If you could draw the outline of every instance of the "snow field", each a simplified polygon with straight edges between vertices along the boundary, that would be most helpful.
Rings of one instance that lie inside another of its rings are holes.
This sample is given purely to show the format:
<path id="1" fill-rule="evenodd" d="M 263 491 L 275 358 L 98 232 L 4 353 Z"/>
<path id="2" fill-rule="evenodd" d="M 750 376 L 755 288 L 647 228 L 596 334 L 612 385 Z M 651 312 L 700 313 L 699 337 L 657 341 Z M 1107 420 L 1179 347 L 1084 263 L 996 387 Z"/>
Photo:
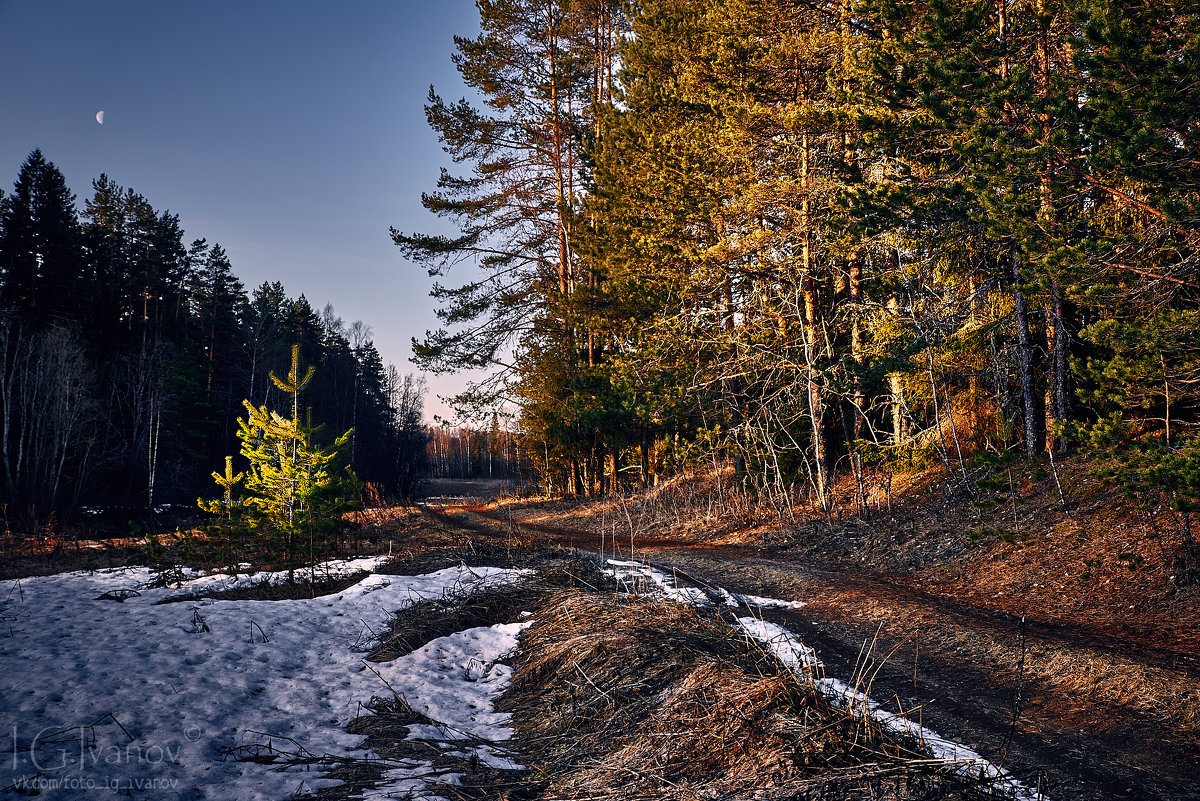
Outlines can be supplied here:
<path id="1" fill-rule="evenodd" d="M 341 593 L 317 599 L 278 601 L 203 600 L 157 605 L 158 600 L 286 579 L 283 574 L 190 576 L 179 589 L 148 588 L 153 575 L 145 568 L 73 573 L 0 583 L 0 789 L 38 791 L 50 798 L 125 796 L 171 799 L 276 799 L 338 783 L 300 765 L 283 767 L 234 759 L 264 748 L 294 754 L 374 757 L 361 749 L 364 738 L 344 730 L 371 697 L 396 693 L 432 723 L 410 726 L 409 737 L 437 743 L 442 752 L 501 769 L 520 768 L 500 745 L 512 735 L 508 715 L 495 712 L 493 702 L 510 682 L 511 669 L 499 661 L 514 649 L 524 623 L 470 629 L 438 639 L 394 661 L 368 665 L 362 660 L 385 630 L 391 613 L 417 600 L 465 593 L 517 580 L 521 571 L 458 567 L 414 578 L 373 574 L 382 559 L 343 560 L 321 566 L 319 576 L 370 574 Z M 994 778 L 997 788 L 1018 801 L 1035 801 L 1039 796 L 975 752 L 883 708 L 841 680 L 822 677 L 818 655 L 784 628 L 751 615 L 737 620 L 742 629 L 839 705 L 872 716 L 888 731 L 916 739 L 930 754 L 969 774 Z M 641 563 L 612 561 L 610 573 L 637 592 L 682 603 L 761 609 L 803 607 L 801 603 L 680 586 L 672 578 Z M 458 776 L 435 770 L 431 762 L 408 759 L 384 761 L 384 781 L 364 798 L 432 798 L 429 782 L 455 783 Z"/>
<path id="2" fill-rule="evenodd" d="M 0 789 L 40 790 L 46 798 L 78 798 L 83 793 L 161 798 L 276 799 L 337 782 L 321 779 L 319 772 L 234 760 L 232 750 L 262 744 L 287 752 L 351 755 L 365 738 L 344 731 L 371 696 L 390 694 L 380 675 L 415 708 L 443 725 L 415 735 L 456 743 L 465 736 L 499 742 L 512 734 L 490 702 L 508 684 L 509 669 L 496 661 L 515 648 L 519 625 L 474 629 L 437 640 L 407 656 L 367 668 L 363 659 L 386 628 L 390 614 L 417 600 L 473 591 L 516 580 L 520 571 L 458 567 L 415 578 L 373 574 L 335 596 L 304 600 L 266 601 L 205 600 L 159 605 L 155 602 L 178 594 L 225 589 L 248 581 L 279 580 L 279 575 L 196 577 L 177 589 L 148 589 L 153 574 L 145 568 L 73 573 L 0 583 Z M 380 797 L 415 789 L 429 765 L 392 765 L 389 775 L 396 785 L 379 789 Z M 354 560 L 324 566 L 331 572 L 353 573 L 376 568 L 378 560 Z M 480 759 L 496 766 L 513 766 L 498 750 L 475 743 Z M 120 596 L 123 590 L 139 592 L 123 602 L 96 599 L 105 593 Z"/>

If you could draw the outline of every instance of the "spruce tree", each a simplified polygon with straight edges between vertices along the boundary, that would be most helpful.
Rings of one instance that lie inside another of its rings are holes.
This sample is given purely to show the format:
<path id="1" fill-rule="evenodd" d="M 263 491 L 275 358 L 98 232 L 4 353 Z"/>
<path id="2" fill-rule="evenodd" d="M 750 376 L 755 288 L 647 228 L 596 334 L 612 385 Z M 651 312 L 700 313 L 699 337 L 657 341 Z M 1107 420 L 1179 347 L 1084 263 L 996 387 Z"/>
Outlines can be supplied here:
<path id="1" fill-rule="evenodd" d="M 84 311 L 90 304 L 78 285 L 85 273 L 79 224 L 74 204 L 75 198 L 68 188 L 60 171 L 35 148 L 22 165 L 12 193 L 0 200 L 0 307 L 18 312 L 38 326 L 49 324 L 68 325 L 80 323 Z"/>
<path id="2" fill-rule="evenodd" d="M 99 352 L 109 353 L 124 347 L 144 347 L 164 338 L 177 339 L 182 334 L 189 276 L 195 264 L 183 242 L 183 232 L 177 215 L 157 212 L 145 197 L 116 183 L 103 174 L 93 182 L 94 194 L 85 204 L 84 241 L 88 259 L 92 313 L 86 331 Z"/>
<path id="3" fill-rule="evenodd" d="M 209 249 L 202 239 L 193 243 L 189 256 L 196 265 L 190 275 L 191 283 L 190 290 L 197 325 L 196 338 L 204 349 L 206 362 L 206 388 L 224 395 L 243 382 L 235 373 L 241 366 L 242 338 L 241 317 L 245 303 L 245 293 L 241 283 L 233 273 L 232 266 L 224 249 L 217 243 Z"/>

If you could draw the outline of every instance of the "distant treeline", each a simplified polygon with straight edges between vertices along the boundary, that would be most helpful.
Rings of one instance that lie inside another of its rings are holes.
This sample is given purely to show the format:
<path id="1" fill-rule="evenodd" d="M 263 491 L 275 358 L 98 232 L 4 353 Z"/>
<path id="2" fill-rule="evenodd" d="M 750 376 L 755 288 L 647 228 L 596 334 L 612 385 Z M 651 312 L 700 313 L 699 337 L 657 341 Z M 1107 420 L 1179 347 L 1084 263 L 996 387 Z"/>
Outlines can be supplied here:
<path id="1" fill-rule="evenodd" d="M 194 505 L 197 496 L 215 494 L 211 473 L 222 468 L 226 454 L 238 454 L 237 419 L 245 415 L 243 399 L 277 408 L 289 402 L 268 376 L 288 373 L 293 343 L 300 344 L 302 364 L 317 367 L 312 383 L 301 396 L 301 413 L 330 440 L 353 426 L 355 433 L 343 456 L 359 477 L 384 494 L 408 494 L 425 455 L 425 434 L 421 424 L 423 384 L 384 365 L 363 322 L 346 325 L 329 306 L 316 311 L 303 296 L 291 299 L 280 282 L 264 283 L 247 295 L 222 247 L 197 238 L 187 245 L 178 215 L 154 209 L 147 199 L 101 175 L 80 210 L 60 171 L 36 149 L 21 166 L 11 195 L 0 192 L 0 499 L 11 525 L 71 516 L 84 504 L 142 507 L 171 502 Z"/>
<path id="2" fill-rule="evenodd" d="M 428 443 L 426 447 L 428 474 L 435 478 L 476 479 L 528 479 L 535 473 L 528 454 L 523 453 L 521 439 L 516 433 L 500 427 L 498 417 L 494 417 L 491 426 L 485 430 L 468 426 L 450 427 L 429 427 L 427 431 Z"/>

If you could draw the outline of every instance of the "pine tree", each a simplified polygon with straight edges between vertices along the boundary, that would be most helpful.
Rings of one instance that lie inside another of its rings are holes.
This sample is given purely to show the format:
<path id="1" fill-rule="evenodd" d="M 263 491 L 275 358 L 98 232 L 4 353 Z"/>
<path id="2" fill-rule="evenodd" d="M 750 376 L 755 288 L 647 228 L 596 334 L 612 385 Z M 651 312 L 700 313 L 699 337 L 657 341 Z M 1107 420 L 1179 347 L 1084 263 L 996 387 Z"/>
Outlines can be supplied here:
<path id="1" fill-rule="evenodd" d="M 1071 302 L 1085 267 L 1078 248 L 1086 237 L 1086 213 L 1078 173 L 1088 150 L 1080 128 L 1081 76 L 1073 61 L 1076 24 L 1070 5 L 1050 0 L 980 0 L 968 3 L 934 2 L 920 6 L 884 0 L 870 3 L 868 17 L 882 33 L 867 59 L 861 101 L 867 108 L 872 142 L 891 155 L 888 179 L 874 187 L 874 201 L 859 207 L 870 215 L 891 221 L 921 259 L 960 276 L 946 287 L 952 295 L 975 298 L 967 318 L 976 330 L 983 330 L 983 310 L 1007 306 L 1008 341 L 990 340 L 994 352 L 1013 356 L 1016 404 L 1010 403 L 1008 381 L 995 380 L 997 404 L 1003 417 L 1019 409 L 1023 446 L 1028 455 L 1065 444 L 1057 435 L 1072 409 L 1069 349 L 1075 321 Z M 967 380 L 978 389 L 981 370 Z M 1002 285 L 1009 297 L 999 299 Z"/>
<path id="2" fill-rule="evenodd" d="M 825 497 L 829 482 L 839 342 L 830 335 L 854 248 L 840 240 L 833 226 L 832 203 L 843 181 L 852 180 L 858 165 L 846 157 L 856 133 L 839 115 L 830 77 L 850 43 L 836 16 L 779 2 L 737 0 L 708 4 L 700 15 L 689 2 L 659 0 L 641 5 L 622 59 L 622 109 L 607 117 L 596 149 L 595 244 L 587 250 L 601 258 L 603 310 L 618 346 L 621 383 L 634 389 L 632 408 L 649 410 L 640 398 L 673 396 L 656 388 L 662 382 L 682 388 L 691 416 L 721 454 L 754 462 L 756 476 L 777 486 L 789 484 L 798 468 L 810 473 L 817 496 Z"/>
<path id="3" fill-rule="evenodd" d="M 250 461 L 250 467 L 246 480 L 247 500 L 274 529 L 290 535 L 300 530 L 313 519 L 315 498 L 320 491 L 332 487 L 335 478 L 329 471 L 329 465 L 337 457 L 337 450 L 326 451 L 313 443 L 310 431 L 297 420 L 284 417 L 273 411 L 247 403 L 247 418 L 240 420 L 239 438 L 243 441 L 242 455 Z M 335 440 L 334 446 L 339 449 L 350 438 L 347 432 Z"/>
<path id="4" fill-rule="evenodd" d="M 1078 6 L 1079 34 L 1073 43 L 1081 93 L 1087 98 L 1081 109 L 1082 125 L 1090 145 L 1086 160 L 1070 165 L 1075 176 L 1089 187 L 1092 203 L 1109 205 L 1141 219 L 1143 226 L 1167 237 L 1163 250 L 1183 245 L 1186 253 L 1197 248 L 1200 226 L 1200 166 L 1194 156 L 1200 144 L 1200 110 L 1195 101 L 1195 86 L 1200 74 L 1200 10 L 1193 4 L 1120 3 L 1113 0 L 1088 0 Z M 1114 269 L 1138 268 L 1133 253 L 1108 252 L 1105 262 Z M 1163 257 L 1144 255 L 1156 261 Z M 1194 266 L 1186 274 L 1195 276 Z"/>
<path id="5" fill-rule="evenodd" d="M 246 389 L 246 397 L 255 403 L 265 403 L 267 393 L 272 385 L 267 374 L 267 365 L 277 357 L 283 357 L 284 351 L 280 348 L 286 344 L 285 322 L 286 309 L 290 302 L 282 284 L 265 282 L 253 291 L 244 321 L 244 327 L 247 338 L 245 347 L 248 352 L 248 371 Z"/>
<path id="6" fill-rule="evenodd" d="M 1200 15 L 1195 8 L 1096 1 L 1082 4 L 1077 61 L 1087 99 L 1082 111 L 1084 131 L 1091 145 L 1087 160 L 1075 168 L 1084 183 L 1091 209 L 1089 237 L 1079 248 L 1095 267 L 1079 299 L 1091 318 L 1079 337 L 1088 347 L 1078 358 L 1082 396 L 1101 419 L 1097 427 L 1105 429 L 1111 414 L 1137 432 L 1140 448 L 1183 448 L 1195 431 L 1197 402 L 1195 394 L 1197 303 L 1200 287 L 1200 172 L 1195 159 L 1200 117 L 1193 90 L 1200 75 Z"/>
<path id="7" fill-rule="evenodd" d="M 280 390 L 291 396 L 292 417 L 286 417 L 263 406 L 243 401 L 248 416 L 238 420 L 241 453 L 249 465 L 244 477 L 247 496 L 237 504 L 245 509 L 246 523 L 263 531 L 268 541 L 276 544 L 287 563 L 291 581 L 296 564 L 298 535 L 308 534 L 310 559 L 314 557 L 319 533 L 338 526 L 340 513 L 350 505 L 355 483 L 352 472 L 346 479 L 332 472 L 339 450 L 345 446 L 352 432 L 348 431 L 335 439 L 331 449 L 322 448 L 313 441 L 314 426 L 300 422 L 298 397 L 312 379 L 315 368 L 299 369 L 300 347 L 293 345 L 291 368 L 285 380 L 271 373 L 271 377 Z M 227 456 L 226 475 L 213 474 L 224 495 L 225 501 L 198 501 L 201 508 L 213 513 L 234 509 L 232 487 L 241 477 L 232 473 L 232 460 Z"/>
<path id="8" fill-rule="evenodd" d="M 588 336 L 575 325 L 566 308 L 570 295 L 588 282 L 575 248 L 576 213 L 583 188 L 582 144 L 610 88 L 611 56 L 619 23 L 618 4 L 612 0 L 572 3 L 555 0 L 489 0 L 478 3 L 482 33 L 477 39 L 456 38 L 455 63 L 467 84 L 478 91 L 485 105 L 481 109 L 465 99 L 449 103 L 431 89 L 426 115 L 450 155 L 471 169 L 465 177 L 443 172 L 437 192 L 424 195 L 425 207 L 458 223 L 462 232 L 455 238 L 391 232 L 404 254 L 427 267 L 431 276 L 442 277 L 454 263 L 474 257 L 483 269 L 483 278 L 453 289 L 435 283 L 431 295 L 440 302 L 439 316 L 447 327 L 413 344 L 418 365 L 438 371 L 497 366 L 511 373 L 512 363 L 501 364 L 506 348 L 522 349 L 529 339 L 549 339 L 557 361 L 568 365 L 580 359 L 576 348 L 587 348 Z M 480 396 L 485 402 L 499 393 L 495 386 Z"/>

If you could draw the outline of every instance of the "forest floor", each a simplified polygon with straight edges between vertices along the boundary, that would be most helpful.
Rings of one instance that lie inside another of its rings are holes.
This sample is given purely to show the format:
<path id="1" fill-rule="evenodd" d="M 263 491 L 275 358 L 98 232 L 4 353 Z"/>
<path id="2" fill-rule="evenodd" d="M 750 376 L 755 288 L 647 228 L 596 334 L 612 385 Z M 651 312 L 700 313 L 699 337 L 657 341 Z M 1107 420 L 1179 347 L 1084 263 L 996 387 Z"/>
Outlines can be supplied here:
<path id="1" fill-rule="evenodd" d="M 418 577 L 456 565 L 537 567 L 545 553 L 562 553 L 562 547 L 655 567 L 675 586 L 720 598 L 722 593 L 773 601 L 752 612 L 763 626 L 784 628 L 813 650 L 824 674 L 821 680 L 848 685 L 936 735 L 965 746 L 1055 801 L 1200 799 L 1200 588 L 1176 582 L 1178 545 L 1168 518 L 1155 518 L 1120 498 L 1095 475 L 1097 465 L 1079 459 L 868 476 L 866 509 L 855 510 L 855 486 L 838 486 L 838 505 L 830 514 L 785 507 L 782 512 L 728 491 L 713 476 L 682 477 L 633 496 L 595 499 L 482 498 L 507 487 L 491 482 L 440 485 L 422 505 L 359 512 L 355 538 L 346 551 L 391 557 L 386 573 Z M 518 623 L 531 608 L 553 637 L 517 656 L 516 695 L 506 697 L 518 728 L 519 752 L 538 757 L 536 772 L 494 777 L 471 759 L 464 775 L 478 785 L 440 791 L 445 798 L 577 796 L 584 779 L 613 798 L 690 797 L 678 782 L 616 792 L 617 776 L 550 768 L 557 740 L 543 729 L 586 696 L 608 710 L 610 698 L 640 681 L 638 647 L 617 658 L 605 647 L 583 659 L 575 650 L 563 652 L 573 667 L 558 687 L 542 681 L 562 671 L 539 664 L 541 652 L 560 643 L 630 642 L 649 635 L 669 672 L 681 670 L 669 653 L 704 641 L 721 650 L 704 625 L 685 637 L 672 632 L 677 613 L 610 604 L 605 598 L 533 605 L 530 598 L 503 600 L 478 620 L 461 609 L 413 609 L 403 631 Z M 78 538 L 56 532 L 49 551 L 4 550 L 0 579 L 12 579 L 14 593 L 44 585 L 18 577 L 84 570 L 60 581 L 94 581 L 93 575 L 128 582 L 117 565 L 145 563 L 146 540 Z M 311 596 L 336 593 L 336 604 L 377 581 L 355 573 L 318 588 L 300 586 L 300 596 L 269 583 L 226 592 L 214 583 L 188 603 L 219 605 L 222 614 L 252 614 L 259 623 L 273 619 L 256 604 L 294 597 L 299 605 L 319 601 Z M 703 670 L 675 687 L 687 717 L 755 706 L 766 686 L 725 673 L 721 693 L 705 689 Z M 402 764 L 416 756 L 394 750 L 414 725 L 412 713 L 379 704 L 370 720 L 356 714 L 347 733 Z M 648 751 L 584 755 L 642 782 L 637 759 L 668 760 L 653 744 L 669 747 L 660 730 L 638 736 Z M 585 736 L 570 726 L 558 733 L 597 748 L 625 737 L 625 719 L 590 718 L 599 728 Z M 378 779 L 360 761 L 328 774 L 347 783 L 327 791 L 331 799 L 362 791 Z M 265 688 L 253 711 L 297 683 L 262 679 Z M 117 629 L 88 629 L 86 614 L 71 648 L 87 636 L 117 636 Z M 88 601 L 110 609 L 150 615 L 132 602 Z M 298 645 L 311 637 L 301 620 L 288 622 Z M 217 626 L 246 650 L 243 627 Z M 655 616 L 662 625 L 651 635 L 632 630 Z M 381 660 L 432 644 L 408 643 L 396 653 L 380 654 Z M 75 613 L 49 601 L 44 616 Z M 272 632 L 272 648 L 283 654 L 291 646 Z M 735 766 L 705 762 L 716 778 Z M 693 743 L 698 755 L 716 747 L 716 740 Z M 254 763 L 225 769 L 246 779 Z M 11 637 L 20 615 L 6 615 Z M 219 607 L 202 606 L 211 624 Z"/>
<path id="2" fill-rule="evenodd" d="M 428 507 L 428 519 L 444 536 L 516 549 L 553 544 L 578 547 L 617 558 L 642 560 L 687 582 L 806 603 L 803 609 L 775 609 L 763 615 L 797 633 L 823 660 L 827 674 L 848 681 L 868 675 L 870 696 L 952 740 L 966 744 L 1057 799 L 1200 799 L 1195 767 L 1200 763 L 1200 586 L 1175 586 L 1172 535 L 1095 478 L 1095 464 L 1069 458 L 1056 463 L 965 468 L 969 482 L 937 470 L 910 477 L 875 478 L 875 493 L 866 512 L 818 515 L 794 508 L 795 522 L 780 523 L 780 515 L 721 501 L 713 479 L 677 480 L 628 499 L 570 500 L 519 499 Z M 852 509 L 852 486 L 841 487 L 842 509 Z"/>

